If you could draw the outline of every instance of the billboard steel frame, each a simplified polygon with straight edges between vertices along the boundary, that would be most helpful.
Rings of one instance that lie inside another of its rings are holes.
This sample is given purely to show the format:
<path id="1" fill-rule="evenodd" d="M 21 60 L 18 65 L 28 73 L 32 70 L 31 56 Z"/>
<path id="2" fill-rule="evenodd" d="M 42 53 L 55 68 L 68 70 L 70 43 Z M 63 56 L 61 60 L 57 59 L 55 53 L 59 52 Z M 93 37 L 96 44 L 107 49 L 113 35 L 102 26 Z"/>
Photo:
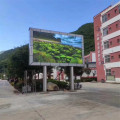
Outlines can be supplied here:
<path id="1" fill-rule="evenodd" d="M 59 32 L 48 30 L 39 29 L 33 28 L 29 28 L 30 33 L 30 37 L 29 52 L 29 65 L 36 66 L 73 66 L 80 67 L 84 67 L 84 40 L 83 35 L 79 35 L 67 33 Z M 82 39 L 82 49 L 81 47 L 82 51 L 82 59 L 83 63 L 82 64 L 78 64 L 66 63 L 52 63 L 38 62 L 34 62 L 33 59 L 33 31 L 41 32 L 52 33 L 66 35 L 77 37 L 81 37 Z"/>

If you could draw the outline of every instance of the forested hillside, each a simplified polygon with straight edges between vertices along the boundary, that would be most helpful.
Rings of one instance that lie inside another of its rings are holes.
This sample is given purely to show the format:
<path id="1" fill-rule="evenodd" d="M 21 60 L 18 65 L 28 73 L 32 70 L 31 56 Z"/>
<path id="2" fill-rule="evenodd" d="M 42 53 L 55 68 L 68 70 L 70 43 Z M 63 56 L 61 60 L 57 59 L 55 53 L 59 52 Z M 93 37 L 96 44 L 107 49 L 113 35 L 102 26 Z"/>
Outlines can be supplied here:
<path id="1" fill-rule="evenodd" d="M 93 23 L 88 23 L 83 25 L 82 25 L 80 28 L 72 33 L 76 34 L 80 34 L 84 36 L 84 45 L 85 55 L 89 54 L 91 52 L 89 51 L 94 51 L 95 50 L 94 37 L 94 28 Z"/>
<path id="2" fill-rule="evenodd" d="M 15 50 L 16 49 L 12 49 L 2 52 L 0 52 L 0 61 L 7 59 Z"/>
<path id="3" fill-rule="evenodd" d="M 8 75 L 18 75 L 18 77 L 23 77 L 23 71 L 27 69 L 29 65 L 28 64 L 28 59 L 29 61 L 28 56 L 29 52 L 28 51 L 28 45 L 23 45 L 25 46 L 17 47 L 17 48 L 5 51 L 4 52 L 0 54 L 0 76 L 3 76 L 4 72 L 5 73 Z M 84 35 L 84 43 L 85 55 L 89 54 L 90 51 L 94 51 L 95 47 L 94 46 L 94 34 L 93 23 L 88 23 L 82 26 L 77 30 L 71 33 Z"/>
<path id="4" fill-rule="evenodd" d="M 2 74 L 7 74 L 7 76 L 11 75 L 20 74 L 19 77 L 21 77 L 21 72 L 22 72 L 23 74 L 23 71 L 27 68 L 28 64 L 28 45 L 23 45 L 25 46 L 18 47 L 14 49 L 8 50 L 4 52 L 1 54 L 0 55 L 0 77 L 4 75 Z M 20 69 L 21 71 L 20 73 Z"/>

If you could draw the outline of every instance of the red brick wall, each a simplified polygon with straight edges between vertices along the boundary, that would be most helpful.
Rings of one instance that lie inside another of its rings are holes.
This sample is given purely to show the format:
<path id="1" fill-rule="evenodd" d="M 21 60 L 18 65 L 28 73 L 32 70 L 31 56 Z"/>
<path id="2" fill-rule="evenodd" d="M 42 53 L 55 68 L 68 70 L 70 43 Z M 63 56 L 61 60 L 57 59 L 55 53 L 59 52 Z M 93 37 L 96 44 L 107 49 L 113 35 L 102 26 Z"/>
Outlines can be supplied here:
<path id="1" fill-rule="evenodd" d="M 118 37 L 115 37 L 109 40 L 109 48 L 116 47 L 114 46 L 119 46 L 120 44 L 119 42 L 118 44 L 118 39 L 120 39 L 120 36 L 116 36 Z M 112 45 L 111 43 L 112 41 Z"/>
<path id="2" fill-rule="evenodd" d="M 107 11 L 107 15 L 110 14 L 110 17 L 108 17 L 108 21 L 109 20 L 114 17 L 118 15 L 119 14 L 119 10 L 117 5 L 116 7 L 115 7 L 108 12 Z M 117 13 L 115 13 L 115 10 L 117 10 Z"/>
<path id="3" fill-rule="evenodd" d="M 117 21 L 108 26 L 108 34 L 110 34 L 119 30 L 120 30 L 120 21 Z M 118 25 L 117 27 L 115 26 Z M 110 30 L 110 28 L 111 28 L 111 29 Z"/>
<path id="4" fill-rule="evenodd" d="M 116 78 L 120 78 L 120 68 L 112 68 L 111 70 L 111 74 L 116 76 L 114 77 Z"/>
<path id="5" fill-rule="evenodd" d="M 105 79 L 105 74 L 104 67 L 102 63 L 104 60 L 102 56 L 102 48 L 103 50 L 102 45 L 102 39 L 101 38 L 102 34 L 100 30 L 101 25 L 102 23 L 101 22 L 101 18 L 100 20 L 101 16 L 100 14 L 95 17 L 94 18 L 94 35 L 95 45 L 96 59 L 97 74 L 97 78 L 98 82 L 101 82 L 102 79 L 106 80 Z M 97 40 L 98 38 L 99 36 L 99 40 Z"/>
<path id="6" fill-rule="evenodd" d="M 110 54 L 111 61 L 109 62 L 116 62 L 120 61 L 119 55 L 120 57 L 120 50 L 119 52 L 113 53 Z"/>

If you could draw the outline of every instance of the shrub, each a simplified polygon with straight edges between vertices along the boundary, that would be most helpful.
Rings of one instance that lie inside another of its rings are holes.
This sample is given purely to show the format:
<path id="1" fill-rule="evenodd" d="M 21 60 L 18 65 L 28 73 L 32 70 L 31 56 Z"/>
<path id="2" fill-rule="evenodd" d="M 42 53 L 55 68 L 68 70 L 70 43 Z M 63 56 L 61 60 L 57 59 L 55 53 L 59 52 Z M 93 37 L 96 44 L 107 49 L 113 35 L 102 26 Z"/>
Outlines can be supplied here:
<path id="1" fill-rule="evenodd" d="M 39 92 L 37 91 L 42 91 L 43 89 L 43 82 L 41 81 L 36 81 L 36 91 Z"/>
<path id="2" fill-rule="evenodd" d="M 47 81 L 50 82 L 57 84 L 55 85 L 59 85 L 57 86 L 61 89 L 65 89 L 68 88 L 68 83 L 63 81 L 59 81 L 51 79 Z"/>
<path id="3" fill-rule="evenodd" d="M 81 82 L 88 82 L 97 81 L 97 78 L 81 78 Z"/>
<path id="4" fill-rule="evenodd" d="M 97 81 L 97 78 L 82 78 L 78 80 L 73 81 L 76 83 L 81 82 L 88 82 Z"/>
<path id="5" fill-rule="evenodd" d="M 24 85 L 23 81 L 19 81 L 15 84 L 14 85 L 14 86 L 17 90 L 22 91 L 22 86 Z"/>

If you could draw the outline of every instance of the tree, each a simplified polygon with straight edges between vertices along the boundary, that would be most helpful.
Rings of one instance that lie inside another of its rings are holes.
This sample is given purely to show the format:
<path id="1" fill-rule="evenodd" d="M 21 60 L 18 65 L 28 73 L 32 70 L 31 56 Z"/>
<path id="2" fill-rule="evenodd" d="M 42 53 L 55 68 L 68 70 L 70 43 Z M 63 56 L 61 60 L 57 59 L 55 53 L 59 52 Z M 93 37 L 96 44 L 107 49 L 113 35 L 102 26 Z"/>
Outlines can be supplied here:
<path id="1" fill-rule="evenodd" d="M 95 49 L 94 36 L 94 27 L 93 23 L 89 23 L 82 25 L 79 29 L 71 33 L 83 35 L 84 37 L 84 47 L 85 55 L 89 54 L 91 52 L 89 51 L 94 51 Z"/>
<path id="2" fill-rule="evenodd" d="M 8 75 L 12 77 L 18 77 L 23 79 L 24 77 L 24 71 L 28 69 L 29 68 L 28 64 L 29 60 L 28 62 L 29 59 L 28 46 L 29 45 L 24 45 L 26 46 L 23 46 L 16 50 L 14 53 L 10 58 L 8 64 Z"/>

